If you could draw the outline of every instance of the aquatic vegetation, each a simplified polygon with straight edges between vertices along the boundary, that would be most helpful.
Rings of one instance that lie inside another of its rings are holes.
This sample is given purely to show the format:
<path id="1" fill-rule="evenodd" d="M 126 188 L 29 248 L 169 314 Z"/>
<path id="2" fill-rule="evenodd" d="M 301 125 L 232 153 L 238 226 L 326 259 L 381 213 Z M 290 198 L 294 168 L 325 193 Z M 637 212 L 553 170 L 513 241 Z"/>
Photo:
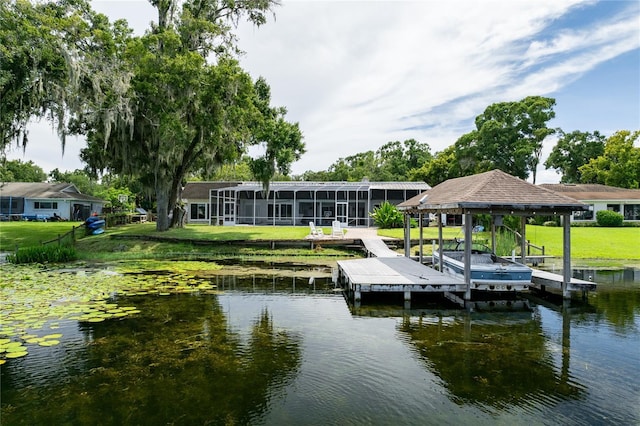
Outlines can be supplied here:
<path id="1" fill-rule="evenodd" d="M 7 255 L 7 261 L 15 264 L 61 262 L 69 262 L 77 259 L 77 254 L 75 248 L 71 246 L 43 245 L 21 248 L 19 248 L 15 253 Z"/>
<path id="2" fill-rule="evenodd" d="M 3 265 L 0 280 L 0 345 L 0 361 L 28 355 L 28 345 L 51 346 L 59 344 L 63 334 L 49 332 L 60 327 L 60 322 L 69 321 L 95 323 L 110 320 L 118 320 L 141 313 L 126 296 L 154 295 L 163 296 L 180 293 L 216 293 L 216 285 L 209 280 L 195 275 L 194 270 L 201 274 L 208 268 L 213 270 L 221 268 L 213 263 L 193 262 L 159 263 L 142 262 L 111 270 L 51 270 L 15 265 Z"/>

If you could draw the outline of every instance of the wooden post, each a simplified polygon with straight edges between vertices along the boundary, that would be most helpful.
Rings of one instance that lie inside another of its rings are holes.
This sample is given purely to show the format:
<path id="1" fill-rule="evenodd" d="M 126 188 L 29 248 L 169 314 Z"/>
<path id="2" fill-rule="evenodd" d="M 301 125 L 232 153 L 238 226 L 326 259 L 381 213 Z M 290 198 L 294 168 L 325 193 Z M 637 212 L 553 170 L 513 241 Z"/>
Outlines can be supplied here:
<path id="1" fill-rule="evenodd" d="M 491 227 L 491 248 L 494 254 L 495 252 L 496 254 L 496 244 L 497 246 L 496 239 L 496 233 L 495 216 L 492 216 Z"/>
<path id="2" fill-rule="evenodd" d="M 570 249 L 571 245 L 570 238 L 570 214 L 562 214 L 563 228 L 563 277 L 562 290 L 563 298 L 567 299 L 571 297 L 570 293 L 568 288 L 571 280 L 571 258 Z"/>
<path id="3" fill-rule="evenodd" d="M 522 215 L 521 220 L 521 226 L 522 230 L 521 237 L 521 264 L 526 265 L 527 246 L 526 235 L 526 217 Z"/>
<path id="4" fill-rule="evenodd" d="M 423 218 L 423 213 L 419 213 L 419 263 L 423 265 L 423 222 L 424 216 Z"/>
<path id="5" fill-rule="evenodd" d="M 439 218 L 438 221 L 438 240 L 439 248 L 438 246 L 439 256 L 439 269 L 441 273 L 444 273 L 443 266 L 443 239 L 442 218 L 442 214 L 438 213 Z"/>
<path id="6" fill-rule="evenodd" d="M 404 237 L 405 253 L 405 257 L 410 257 L 410 248 L 411 250 L 410 243 L 410 217 L 409 213 L 404 215 L 405 221 Z"/>
<path id="7" fill-rule="evenodd" d="M 464 212 L 464 275 L 465 283 L 467 287 L 464 298 L 467 301 L 471 300 L 471 268 L 472 228 L 472 214 Z"/>

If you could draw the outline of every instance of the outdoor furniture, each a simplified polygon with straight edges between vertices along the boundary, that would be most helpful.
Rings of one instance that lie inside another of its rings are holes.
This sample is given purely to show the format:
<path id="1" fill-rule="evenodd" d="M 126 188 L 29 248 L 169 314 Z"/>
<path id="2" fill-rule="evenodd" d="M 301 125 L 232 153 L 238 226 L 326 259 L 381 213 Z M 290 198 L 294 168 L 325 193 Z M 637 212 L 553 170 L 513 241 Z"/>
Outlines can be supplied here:
<path id="1" fill-rule="evenodd" d="M 338 221 L 333 221 L 332 224 L 332 237 L 335 237 L 344 238 L 344 233 L 341 227 L 341 223 Z"/>
<path id="2" fill-rule="evenodd" d="M 310 235 L 313 237 L 320 237 L 324 236 L 323 230 L 320 228 L 316 228 L 314 222 L 309 222 L 310 231 Z"/>

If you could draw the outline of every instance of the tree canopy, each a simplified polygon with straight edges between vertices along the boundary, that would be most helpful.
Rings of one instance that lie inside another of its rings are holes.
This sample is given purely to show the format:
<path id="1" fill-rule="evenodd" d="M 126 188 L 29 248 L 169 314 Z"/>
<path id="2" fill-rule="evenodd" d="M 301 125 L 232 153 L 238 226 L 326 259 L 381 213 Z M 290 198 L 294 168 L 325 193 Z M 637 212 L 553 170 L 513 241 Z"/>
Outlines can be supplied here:
<path id="1" fill-rule="evenodd" d="M 562 173 L 561 183 L 580 183 L 582 179 L 580 168 L 592 159 L 596 158 L 604 153 L 605 137 L 597 131 L 592 133 L 588 132 L 574 131 L 570 133 L 566 133 L 558 128 L 559 139 L 544 164 L 547 169 L 552 168 Z"/>
<path id="2" fill-rule="evenodd" d="M 26 127 L 30 119 L 46 117 L 57 130 L 64 150 L 69 121 L 75 117 L 90 114 L 100 117 L 105 111 L 91 111 L 86 108 L 89 100 L 118 99 L 115 95 L 125 87 L 128 76 L 118 65 L 117 52 L 131 32 L 124 21 L 117 21 L 111 24 L 105 16 L 93 12 L 87 0 L 62 0 L 55 2 L 39 2 L 24 0 L 0 2 L 0 99 L 0 148 L 4 151 L 13 140 L 20 146 L 26 146 L 28 139 Z"/>
<path id="3" fill-rule="evenodd" d="M 519 101 L 495 103 L 487 107 L 484 112 L 475 118 L 476 129 L 464 135 L 455 142 L 457 155 L 463 176 L 495 169 L 499 169 L 526 180 L 531 173 L 535 184 L 536 170 L 539 163 L 544 139 L 556 130 L 547 127 L 547 122 L 556 116 L 553 110 L 555 99 L 536 96 L 529 96 Z"/>
<path id="4" fill-rule="evenodd" d="M 250 145 L 261 145 L 263 154 L 249 162 L 253 174 L 266 185 L 274 173 L 288 173 L 290 165 L 305 151 L 299 126 L 285 121 L 286 109 L 270 107 L 270 86 L 261 78 L 255 82 L 240 67 L 234 55 L 238 53 L 232 29 L 242 18 L 261 26 L 277 2 L 270 0 L 252 0 L 248 1 L 150 0 L 158 13 L 158 19 L 144 35 L 135 37 L 124 21 L 111 22 L 103 15 L 93 12 L 87 0 L 63 0 L 51 5 L 20 0 L 2 5 L 0 12 L 3 23 L 0 34 L 2 61 L 0 72 L 0 88 L 7 114 L 2 113 L 2 146 L 15 139 L 26 145 L 24 128 L 29 118 L 49 113 L 63 138 L 68 133 L 85 134 L 88 144 L 80 156 L 93 170 L 135 176 L 156 198 L 158 214 L 157 230 L 169 228 L 169 210 L 179 214 L 178 196 L 185 177 L 194 172 L 208 173 L 217 167 L 238 160 Z M 172 225 L 180 224 L 179 215 L 174 214 Z M 28 53 L 35 48 L 36 54 L 31 58 Z"/>
<path id="5" fill-rule="evenodd" d="M 421 143 L 412 138 L 403 142 L 395 141 L 389 142 L 380 147 L 377 151 L 368 151 L 339 159 L 330 166 L 327 171 L 312 172 L 308 171 L 301 177 L 306 181 L 360 181 L 365 178 L 374 181 L 394 181 L 419 180 L 415 173 L 423 164 L 431 159 L 431 154 L 429 144 Z"/>
<path id="6" fill-rule="evenodd" d="M 640 188 L 640 147 L 634 146 L 638 141 L 640 137 L 640 131 L 633 131 L 624 130 L 617 132 L 606 140 L 603 154 L 595 158 L 590 159 L 588 163 L 581 166 L 578 169 L 581 174 L 581 179 L 582 183 L 596 183 L 625 188 L 636 189 Z"/>
<path id="7" fill-rule="evenodd" d="M 0 167 L 0 182 L 42 182 L 46 181 L 47 176 L 41 167 L 36 165 L 33 161 L 23 162 L 20 160 L 5 160 L 2 161 L 2 167 Z"/>

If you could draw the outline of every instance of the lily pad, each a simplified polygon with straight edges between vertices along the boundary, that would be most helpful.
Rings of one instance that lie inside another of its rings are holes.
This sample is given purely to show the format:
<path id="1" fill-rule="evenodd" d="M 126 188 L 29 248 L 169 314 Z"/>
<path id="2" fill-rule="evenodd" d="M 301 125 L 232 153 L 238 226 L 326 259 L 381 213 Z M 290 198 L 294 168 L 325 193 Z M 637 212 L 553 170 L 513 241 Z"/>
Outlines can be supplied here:
<path id="1" fill-rule="evenodd" d="M 6 354 L 5 357 L 8 359 L 12 359 L 22 357 L 28 355 L 28 352 L 26 351 L 23 351 L 19 352 L 11 352 Z"/>
<path id="2" fill-rule="evenodd" d="M 58 339 L 62 337 L 64 335 L 60 333 L 57 333 L 48 335 L 42 337 L 42 339 Z"/>

